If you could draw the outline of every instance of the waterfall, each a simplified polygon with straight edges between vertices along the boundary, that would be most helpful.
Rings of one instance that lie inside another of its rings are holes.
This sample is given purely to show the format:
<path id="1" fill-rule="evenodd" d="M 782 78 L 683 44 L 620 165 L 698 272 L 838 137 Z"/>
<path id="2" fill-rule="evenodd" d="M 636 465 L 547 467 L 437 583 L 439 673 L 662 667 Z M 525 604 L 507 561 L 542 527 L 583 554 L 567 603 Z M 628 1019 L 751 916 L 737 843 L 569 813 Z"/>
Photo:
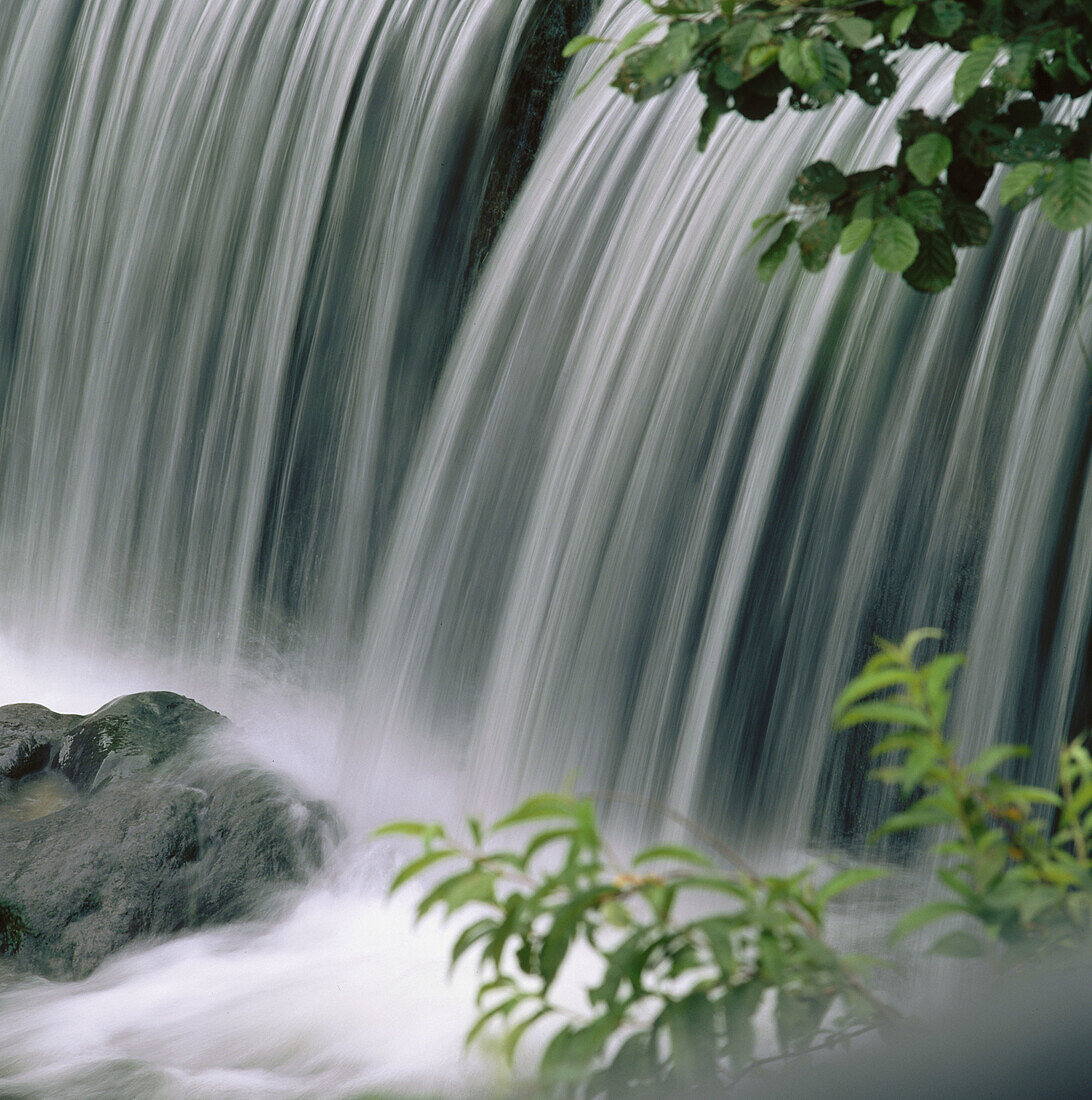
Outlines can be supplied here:
<path id="1" fill-rule="evenodd" d="M 852 836 L 869 803 L 857 734 L 831 740 L 828 706 L 872 638 L 935 622 L 972 655 L 955 712 L 968 737 L 1055 743 L 1081 711 L 1090 595 L 1087 380 L 1073 334 L 1075 244 L 1031 218 L 1001 217 L 990 247 L 963 257 L 956 287 L 933 300 L 845 258 L 818 277 L 783 271 L 769 290 L 754 280 L 749 220 L 780 203 L 795 169 L 818 155 L 860 164 L 889 152 L 893 118 L 909 104 L 944 106 L 937 58 L 908 57 L 900 96 L 876 112 L 857 105 L 758 124 L 726 122 L 704 156 L 694 150 L 698 96 L 688 88 L 637 109 L 599 80 L 577 97 L 587 62 L 560 89 L 543 147 L 464 312 L 466 276 L 509 82 L 532 2 L 433 3 L 62 0 L 9 5 L 0 23 L 0 173 L 0 536 L 3 630 L 39 647 L 96 642 L 226 663 L 285 653 L 324 682 L 360 685 L 341 751 L 351 785 L 385 753 L 403 759 L 439 742 L 469 759 L 475 791 L 498 799 L 580 770 L 585 782 L 669 800 L 704 816 L 802 841 L 815 830 Z M 616 4 L 599 17 L 608 32 L 635 15 Z"/>
<path id="2" fill-rule="evenodd" d="M 401 1087 L 475 1095 L 487 1071 L 459 1054 L 471 979 L 439 995 L 448 944 L 436 928 L 410 934 L 411 906 L 379 904 L 387 857 L 357 829 L 391 813 L 449 814 L 460 799 L 486 811 L 578 771 L 581 785 L 667 801 L 730 833 L 777 848 L 860 839 L 882 808 L 865 776 L 865 734 L 830 734 L 830 703 L 879 635 L 937 624 L 969 655 L 952 714 L 969 750 L 995 740 L 1032 741 L 1040 780 L 1060 739 L 1092 716 L 1088 663 L 1092 580 L 1091 386 L 1074 325 L 1079 244 L 1026 215 L 1000 214 L 990 246 L 963 254 L 955 287 L 928 299 L 852 256 L 811 277 L 786 266 L 767 289 L 755 279 L 750 220 L 780 206 L 796 169 L 820 156 L 853 168 L 891 156 L 893 119 L 911 105 L 943 110 L 950 69 L 934 55 L 906 56 L 899 96 L 874 112 L 857 103 L 757 124 L 724 120 L 705 154 L 695 152 L 700 101 L 689 86 L 636 108 L 599 78 L 577 95 L 596 58 L 580 55 L 556 93 L 529 175 L 496 231 L 540 126 L 547 84 L 527 53 L 545 19 L 577 20 L 588 2 L 475 0 L 8 0 L 0 6 L 0 704 L 18 700 L 41 662 L 44 703 L 91 710 L 116 691 L 163 687 L 191 693 L 235 718 L 247 752 L 339 806 L 352 828 L 338 856 L 286 917 L 184 937 L 115 958 L 84 983 L 17 983 L 0 988 L 0 1076 L 24 1096 L 346 1097 Z M 606 0 L 593 26 L 616 37 L 645 13 L 642 5 Z"/>
<path id="3" fill-rule="evenodd" d="M 838 258 L 821 277 L 782 272 L 769 290 L 755 280 L 749 221 L 781 205 L 795 171 L 818 156 L 862 167 L 893 155 L 894 118 L 911 104 L 943 110 L 949 81 L 943 59 L 907 57 L 899 96 L 877 111 L 848 103 L 834 111 L 724 124 L 705 155 L 694 151 L 699 96 L 689 89 L 637 108 L 600 82 L 577 97 L 587 65 L 562 88 L 548 137 L 458 333 L 402 504 L 385 573 L 371 606 L 370 642 L 360 673 L 366 700 L 386 695 L 390 728 L 437 727 L 469 743 L 479 802 L 559 782 L 573 768 L 587 785 L 667 800 L 704 818 L 803 843 L 813 832 L 851 837 L 875 814 L 859 733 L 832 739 L 828 714 L 835 695 L 866 654 L 874 634 L 895 638 L 918 624 L 938 624 L 971 653 L 954 716 L 970 747 L 994 740 L 1032 740 L 1044 767 L 1075 716 L 1089 629 L 1088 381 L 1074 332 L 1076 242 L 1028 217 L 1001 216 L 990 247 L 962 255 L 956 288 L 931 300 L 861 263 Z"/>
<path id="4" fill-rule="evenodd" d="M 420 418 L 452 330 L 507 85 L 532 0 L 396 6 L 377 0 L 224 0 L 206 4 L 163 0 L 31 0 L 7 4 L 0 20 L 0 140 L 5 148 L 0 213 L 0 486 L 5 620 L 35 642 L 92 635 L 225 659 L 318 630 L 330 648 L 345 650 Z"/>

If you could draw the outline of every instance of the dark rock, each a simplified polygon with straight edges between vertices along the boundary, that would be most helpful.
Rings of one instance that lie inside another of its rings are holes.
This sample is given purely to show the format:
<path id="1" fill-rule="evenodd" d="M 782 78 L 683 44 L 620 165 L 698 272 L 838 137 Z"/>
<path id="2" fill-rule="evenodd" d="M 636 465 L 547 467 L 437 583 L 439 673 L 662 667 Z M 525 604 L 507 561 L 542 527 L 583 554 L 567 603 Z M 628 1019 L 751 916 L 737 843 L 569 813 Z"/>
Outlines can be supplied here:
<path id="1" fill-rule="evenodd" d="M 0 848 L 5 854 L 0 870 L 0 895 L 20 907 L 28 930 L 19 954 L 35 968 L 53 976 L 84 976 L 109 954 L 138 936 L 177 930 L 186 924 L 187 904 L 184 870 L 199 855 L 197 814 L 201 803 L 200 792 L 127 779 L 110 784 L 90 799 L 35 821 L 0 826 Z"/>
<path id="2" fill-rule="evenodd" d="M 81 790 L 89 790 L 101 779 L 111 776 L 124 777 L 144 767 L 157 765 L 175 754 L 194 736 L 208 733 L 227 722 L 224 717 L 183 696 L 168 692 L 146 692 L 118 698 L 79 722 L 64 735 L 56 763 L 60 771 Z"/>
<path id="3" fill-rule="evenodd" d="M 196 919 L 223 921 L 242 916 L 258 902 L 270 882 L 301 881 L 322 862 L 326 841 L 337 838 L 333 815 L 320 803 L 303 803 L 274 778 L 257 770 L 232 773 L 211 785 L 200 818 L 201 858 L 195 870 L 193 894 Z"/>
<path id="4" fill-rule="evenodd" d="M 303 882 L 321 863 L 327 841 L 336 838 L 335 816 L 322 805 L 303 801 L 284 781 L 254 768 L 215 766 L 196 757 L 194 738 L 227 724 L 223 717 L 182 696 L 161 691 L 121 697 L 88 717 L 60 715 L 33 705 L 0 708 L 0 761 L 7 770 L 2 781 L 30 783 L 61 772 L 74 784 L 76 801 L 30 821 L 18 814 L 0 815 L 0 897 L 25 919 L 26 931 L 14 958 L 18 965 L 55 977 L 83 977 L 111 953 L 136 939 L 251 915 L 275 886 Z M 49 763 L 51 745 L 58 746 L 53 771 L 34 775 Z"/>
<path id="5" fill-rule="evenodd" d="M 109 954 L 136 939 L 251 915 L 276 884 L 301 883 L 318 867 L 330 816 L 295 797 L 285 784 L 257 770 L 189 775 L 205 787 L 153 776 L 114 778 L 81 802 L 36 821 L 0 824 L 0 896 L 20 907 L 29 931 L 16 958 L 28 967 L 53 977 L 80 977 L 89 973 Z"/>
<path id="6" fill-rule="evenodd" d="M 519 57 L 502 111 L 479 220 L 471 244 L 470 283 L 481 269 L 510 207 L 529 170 L 539 146 L 550 106 L 568 64 L 562 54 L 565 44 L 584 29 L 596 7 L 594 0 L 538 0 L 519 46 Z"/>
<path id="7" fill-rule="evenodd" d="M 37 704 L 15 704 L 0 707 L 0 780 L 16 781 L 48 766 L 51 754 L 51 746 L 80 716 L 59 714 Z"/>

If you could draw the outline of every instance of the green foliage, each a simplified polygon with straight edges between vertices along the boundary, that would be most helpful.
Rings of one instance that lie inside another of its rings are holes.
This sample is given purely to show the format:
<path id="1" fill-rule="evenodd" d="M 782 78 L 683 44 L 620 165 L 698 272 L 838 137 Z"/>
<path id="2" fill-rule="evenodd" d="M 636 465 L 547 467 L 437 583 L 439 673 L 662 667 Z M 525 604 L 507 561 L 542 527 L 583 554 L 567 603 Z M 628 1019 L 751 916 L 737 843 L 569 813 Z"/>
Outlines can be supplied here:
<path id="1" fill-rule="evenodd" d="M 880 762 L 872 776 L 897 789 L 907 804 L 876 831 L 882 834 L 942 829 L 937 875 L 948 897 L 909 912 L 894 929 L 896 940 L 936 920 L 961 915 L 966 925 L 941 937 L 930 948 L 934 953 L 965 957 L 989 955 L 1004 966 L 1086 942 L 1092 927 L 1092 757 L 1080 739 L 1060 752 L 1057 791 L 1022 784 L 1004 774 L 1009 762 L 1029 755 L 1026 745 L 994 745 L 969 762 L 961 763 L 956 740 L 944 732 L 952 678 L 963 658 L 946 653 L 922 664 L 914 658 L 919 645 L 938 633 L 917 631 L 897 647 L 885 642 L 838 699 L 834 714 L 837 727 L 848 728 L 863 723 L 893 727 L 870 751 Z"/>
<path id="2" fill-rule="evenodd" d="M 14 954 L 20 947 L 23 939 L 29 930 L 24 920 L 22 913 L 18 907 L 0 898 L 0 956 Z"/>
<path id="3" fill-rule="evenodd" d="M 660 1096 L 682 1087 L 716 1095 L 758 1065 L 848 1043 L 858 1034 L 897 1022 L 899 1015 L 863 982 L 861 970 L 873 962 L 839 954 L 824 939 L 824 922 L 829 901 L 884 874 L 876 868 L 853 867 L 819 883 L 812 867 L 788 876 L 763 875 L 717 840 L 706 838 L 718 858 L 674 844 L 651 847 L 621 863 L 602 838 L 592 799 L 550 791 L 532 797 L 487 829 L 476 819 L 468 819 L 469 843 L 460 842 L 440 824 L 396 821 L 378 832 L 416 839 L 422 850 L 396 874 L 392 890 L 444 864 L 446 875 L 430 885 L 417 906 L 418 918 L 434 910 L 468 917 L 452 949 L 453 967 L 465 954 L 478 957 L 478 1015 L 466 1041 L 492 1036 L 509 1064 L 526 1034 L 537 1027 L 550 1036 L 539 1066 L 539 1085 L 549 1096 L 594 1097 L 635 1091 Z M 1092 755 L 1078 739 L 1060 753 L 1057 791 L 1024 784 L 1006 774 L 1027 746 L 997 744 L 964 763 L 945 726 L 961 654 L 942 653 L 924 662 L 917 657 L 922 646 L 942 640 L 940 630 L 914 630 L 898 645 L 885 641 L 835 701 L 834 726 L 885 729 L 871 750 L 878 763 L 871 776 L 894 789 L 902 805 L 875 832 L 879 836 L 939 830 L 936 875 L 944 895 L 905 914 L 892 931 L 893 943 L 944 919 L 957 922 L 931 943 L 931 953 L 966 959 L 989 957 L 1002 969 L 1087 943 L 1092 927 Z M 565 964 L 578 952 L 599 962 L 597 984 L 584 990 L 575 1009 L 555 992 Z M 759 1010 L 772 1012 L 776 1052 L 759 1050 L 756 1027 Z M 837 185 L 826 169 L 809 176 L 807 187 L 817 192 Z M 796 225 L 775 214 L 769 228 L 783 222 L 782 234 Z M 671 811 L 669 815 L 702 836 L 701 828 Z M 930 215 L 913 204 L 908 214 Z"/>
<path id="4" fill-rule="evenodd" d="M 583 34 L 568 45 L 567 57 L 587 47 L 610 46 L 602 68 L 621 57 L 613 85 L 639 103 L 664 92 L 691 72 L 706 100 L 697 142 L 704 149 L 721 117 L 733 113 L 751 120 L 766 119 L 784 103 L 798 111 L 818 109 L 850 93 L 874 107 L 893 95 L 898 85 L 897 61 L 906 51 L 938 46 L 962 55 L 951 86 L 955 110 L 935 117 L 913 109 L 897 120 L 901 148 L 895 163 L 846 174 L 824 161 L 803 168 L 788 196 L 793 209 L 776 240 L 759 258 L 759 276 L 767 282 L 788 256 L 795 241 L 805 270 L 822 271 L 832 253 L 835 234 L 844 254 L 871 242 L 871 259 L 882 269 L 899 273 L 916 290 L 935 294 L 954 281 L 957 249 L 985 245 L 991 230 L 990 217 L 975 205 L 995 171 L 1009 171 L 1002 181 L 1001 201 L 1019 211 L 1039 199 L 1043 218 L 1065 232 L 1092 224 L 1092 110 L 1070 124 L 1044 124 L 1044 108 L 1078 101 L 1092 90 L 1092 9 L 1087 0 L 1026 0 L 1007 2 L 872 0 L 808 4 L 770 0 L 644 0 L 654 15 L 616 43 Z M 771 225 L 765 217 L 755 223 L 756 233 L 765 233 Z"/>
<path id="5" fill-rule="evenodd" d="M 720 871 L 704 853 L 671 844 L 640 851 L 625 865 L 611 855 L 600 834 L 592 800 L 548 792 L 533 797 L 485 831 L 477 821 L 468 822 L 471 844 L 458 843 L 442 826 L 403 822 L 384 828 L 384 834 L 404 833 L 421 841 L 423 851 L 397 875 L 393 889 L 442 859 L 456 859 L 459 868 L 430 887 L 416 908 L 419 917 L 435 909 L 473 914 L 453 945 L 452 966 L 467 954 L 477 955 L 480 978 L 479 1014 L 467 1042 L 492 1035 L 509 1063 L 528 1030 L 541 1026 L 550 1036 L 540 1063 L 539 1082 L 554 1093 L 589 1097 L 632 1087 L 655 1090 L 679 1085 L 709 1087 L 736 1079 L 751 1067 L 756 1047 L 756 1013 L 771 999 L 780 1056 L 790 1056 L 842 1041 L 895 1015 L 863 985 L 851 960 L 839 956 L 822 937 L 823 916 L 831 899 L 884 873 L 872 868 L 853 868 L 818 884 L 811 868 L 787 877 L 761 876 L 736 857 L 735 871 Z M 592 951 L 602 965 L 597 985 L 584 991 L 577 1012 L 555 997 L 555 985 L 567 960 L 577 951 Z M 521 845 L 509 840 L 513 828 L 539 826 Z"/>

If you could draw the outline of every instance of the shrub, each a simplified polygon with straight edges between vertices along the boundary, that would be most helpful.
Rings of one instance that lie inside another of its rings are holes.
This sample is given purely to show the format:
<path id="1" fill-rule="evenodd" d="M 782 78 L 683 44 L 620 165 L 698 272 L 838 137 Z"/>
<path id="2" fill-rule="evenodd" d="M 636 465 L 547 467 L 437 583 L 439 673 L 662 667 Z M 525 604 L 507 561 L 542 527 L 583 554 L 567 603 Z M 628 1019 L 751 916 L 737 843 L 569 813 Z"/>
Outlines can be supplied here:
<path id="1" fill-rule="evenodd" d="M 636 1090 L 659 1096 L 675 1089 L 726 1087 L 761 1065 L 849 1043 L 867 1031 L 894 1026 L 901 1016 L 864 981 L 875 960 L 839 953 L 826 941 L 824 925 L 829 900 L 886 873 L 878 868 L 854 867 L 820 881 L 813 866 L 788 876 L 763 875 L 731 849 L 670 809 L 667 815 L 690 825 L 724 866 L 692 848 L 660 844 L 621 861 L 600 833 L 593 798 L 549 791 L 532 797 L 487 828 L 471 817 L 464 842 L 440 824 L 405 821 L 385 825 L 376 835 L 406 835 L 418 839 L 422 852 L 396 874 L 392 891 L 443 864 L 458 869 L 432 885 L 417 906 L 418 917 L 440 908 L 449 916 L 473 908 L 476 918 L 460 932 L 452 951 L 452 965 L 471 952 L 479 959 L 478 1015 L 466 1041 L 494 1034 L 509 1065 L 527 1031 L 539 1025 L 552 1030 L 539 1067 L 539 1083 L 555 1095 L 592 1097 Z M 946 653 L 919 664 L 917 650 L 941 632 L 918 629 L 898 645 L 885 642 L 838 698 L 833 717 L 840 730 L 863 725 L 889 728 L 871 751 L 880 760 L 872 776 L 896 789 L 905 804 L 876 831 L 881 835 L 941 829 L 936 875 L 945 895 L 905 914 L 891 934 L 895 941 L 942 918 L 963 918 L 929 950 L 956 957 L 990 956 L 1004 966 L 1076 946 L 1087 938 L 1092 904 L 1092 757 L 1078 740 L 1060 754 L 1058 792 L 1022 784 L 1003 775 L 1003 768 L 1028 752 L 1025 746 L 997 745 L 962 764 L 956 739 L 944 733 L 954 676 L 964 658 Z M 575 1009 L 556 994 L 557 979 L 567 961 L 580 952 L 596 961 L 597 977 Z M 774 1025 L 769 1052 L 756 1044 L 756 1016 L 769 1007 Z M 530 835 L 520 844 L 509 839 L 520 828 Z"/>

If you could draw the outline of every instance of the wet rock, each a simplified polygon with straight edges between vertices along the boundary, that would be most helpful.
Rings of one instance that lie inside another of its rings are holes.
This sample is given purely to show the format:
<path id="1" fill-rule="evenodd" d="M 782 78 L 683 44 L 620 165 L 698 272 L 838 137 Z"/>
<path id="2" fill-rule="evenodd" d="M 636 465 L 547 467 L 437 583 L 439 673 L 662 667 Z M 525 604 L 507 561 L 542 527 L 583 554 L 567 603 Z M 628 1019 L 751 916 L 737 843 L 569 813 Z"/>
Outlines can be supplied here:
<path id="1" fill-rule="evenodd" d="M 168 692 L 147 692 L 119 697 L 82 720 L 64 734 L 57 759 L 58 769 L 80 789 L 86 791 L 112 775 L 122 778 L 146 767 L 158 765 L 178 752 L 194 737 L 212 732 L 227 721 L 224 717 L 183 696 Z"/>
<path id="2" fill-rule="evenodd" d="M 30 821 L 0 814 L 0 898 L 18 908 L 28 928 L 15 958 L 20 967 L 55 977 L 83 977 L 110 954 L 141 937 L 160 936 L 253 914 L 274 889 L 305 881 L 321 863 L 327 844 L 337 839 L 334 815 L 323 805 L 305 801 L 282 779 L 259 769 L 213 765 L 192 751 L 195 736 L 223 727 L 225 718 L 182 696 L 159 692 L 123 697 L 87 717 L 64 716 L 54 771 L 32 773 L 23 784 L 63 772 L 82 793 L 74 803 Z M 46 721 L 43 708 L 23 707 L 30 725 L 19 730 L 20 745 L 37 736 L 32 753 L 19 758 L 42 764 L 41 745 L 57 744 L 56 722 L 43 741 L 32 721 Z M 0 746 L 17 743 L 13 735 Z"/>
<path id="3" fill-rule="evenodd" d="M 0 790 L 5 781 L 14 782 L 46 767 L 50 761 L 52 746 L 72 723 L 79 720 L 79 716 L 59 714 L 39 704 L 16 704 L 0 707 Z"/>

